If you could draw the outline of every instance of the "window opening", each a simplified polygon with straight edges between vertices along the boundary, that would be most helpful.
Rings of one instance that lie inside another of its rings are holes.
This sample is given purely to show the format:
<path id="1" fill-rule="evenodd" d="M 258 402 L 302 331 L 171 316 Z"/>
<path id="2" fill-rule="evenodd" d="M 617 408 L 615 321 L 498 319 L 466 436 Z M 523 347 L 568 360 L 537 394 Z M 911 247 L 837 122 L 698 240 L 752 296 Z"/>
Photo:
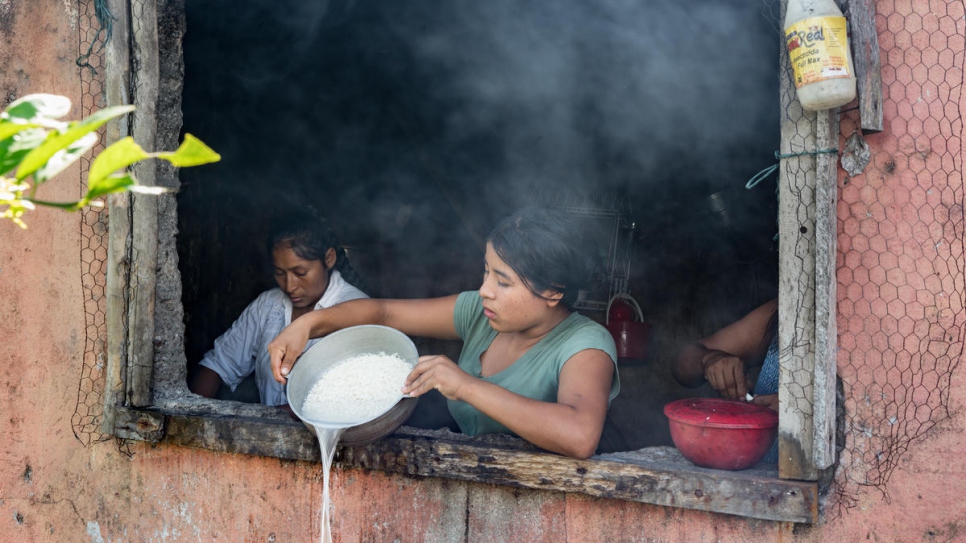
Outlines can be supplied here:
<path id="1" fill-rule="evenodd" d="M 708 2 L 709 12 L 700 16 L 669 1 L 623 11 L 614 3 L 573 2 L 552 9 L 512 2 L 512 16 L 494 8 L 463 3 L 447 6 L 366 4 L 333 13 L 307 3 L 293 14 L 272 9 L 270 2 L 253 2 L 244 11 L 229 2 L 188 3 L 186 9 L 184 108 L 186 125 L 226 157 L 206 172 L 181 171 L 178 237 L 186 322 L 187 364 L 193 366 L 257 294 L 273 286 L 266 267 L 264 226 L 269 217 L 303 201 L 315 207 L 339 229 L 357 268 L 378 295 L 405 297 L 440 295 L 478 287 L 479 242 L 493 221 L 533 197 L 573 209 L 603 229 L 603 260 L 630 254 L 637 259 L 609 265 L 602 290 L 586 299 L 583 311 L 602 320 L 607 301 L 619 289 L 632 294 L 655 325 L 649 345 L 652 360 L 622 367 L 629 375 L 614 414 L 612 449 L 671 444 L 660 402 L 696 392 L 679 390 L 660 367 L 683 337 L 698 338 L 768 299 L 777 293 L 775 176 L 749 191 L 744 183 L 772 159 L 779 140 L 775 21 L 758 4 Z M 708 53 L 720 78 L 731 78 L 746 96 L 739 102 L 709 83 Z M 754 54 L 768 61 L 733 67 L 728 59 Z M 610 247 L 615 220 L 620 241 L 633 247 Z M 726 38 L 734 49 L 727 54 L 711 45 Z M 644 21 L 665 20 L 671 31 L 650 27 Z M 265 138 L 282 144 L 265 151 Z M 258 189 L 271 179 L 271 194 Z"/>

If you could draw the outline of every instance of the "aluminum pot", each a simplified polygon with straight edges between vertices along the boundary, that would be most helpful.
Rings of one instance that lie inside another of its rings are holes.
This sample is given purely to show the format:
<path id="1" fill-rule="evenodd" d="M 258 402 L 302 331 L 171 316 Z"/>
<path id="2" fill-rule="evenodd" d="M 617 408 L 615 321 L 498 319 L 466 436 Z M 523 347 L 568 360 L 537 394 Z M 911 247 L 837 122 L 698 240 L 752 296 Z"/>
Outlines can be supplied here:
<path id="1" fill-rule="evenodd" d="M 401 332 L 389 327 L 377 325 L 361 325 L 343 329 L 323 337 L 302 355 L 289 373 L 286 388 L 286 393 L 290 407 L 312 434 L 317 436 L 314 425 L 302 416 L 302 407 L 311 389 L 325 370 L 347 359 L 366 354 L 395 354 L 413 366 L 418 362 L 418 352 L 412 340 Z M 365 445 L 389 435 L 407 420 L 416 406 L 418 398 L 403 397 L 400 393 L 401 399 L 385 412 L 369 421 L 347 428 L 340 439 L 340 443 L 346 446 Z"/>

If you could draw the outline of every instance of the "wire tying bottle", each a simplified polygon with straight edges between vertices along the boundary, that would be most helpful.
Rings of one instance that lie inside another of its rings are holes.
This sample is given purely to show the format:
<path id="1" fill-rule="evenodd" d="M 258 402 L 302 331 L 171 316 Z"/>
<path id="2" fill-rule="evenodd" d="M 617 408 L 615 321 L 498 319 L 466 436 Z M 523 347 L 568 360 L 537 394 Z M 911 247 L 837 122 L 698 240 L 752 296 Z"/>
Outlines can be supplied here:
<path id="1" fill-rule="evenodd" d="M 849 44 L 846 19 L 834 0 L 788 0 L 784 22 L 785 41 L 793 71 L 797 95 L 804 109 L 814 111 L 824 110 L 845 105 L 856 97 L 856 78 Z"/>

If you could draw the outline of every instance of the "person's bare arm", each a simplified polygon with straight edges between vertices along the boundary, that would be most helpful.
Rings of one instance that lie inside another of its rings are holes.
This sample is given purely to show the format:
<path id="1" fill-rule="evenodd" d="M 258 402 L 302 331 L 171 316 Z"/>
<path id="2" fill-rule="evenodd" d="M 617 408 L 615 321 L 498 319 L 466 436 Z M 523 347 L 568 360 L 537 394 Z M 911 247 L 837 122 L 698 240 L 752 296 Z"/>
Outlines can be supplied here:
<path id="1" fill-rule="evenodd" d="M 190 392 L 209 398 L 214 398 L 217 394 L 222 382 L 220 375 L 216 372 L 208 367 L 199 365 L 189 385 Z"/>
<path id="2" fill-rule="evenodd" d="M 586 349 L 572 356 L 565 364 L 560 374 L 560 383 L 556 402 L 545 402 L 524 397 L 465 373 L 445 356 L 424 356 L 411 375 L 404 391 L 417 396 L 435 388 L 449 399 L 464 401 L 505 426 L 520 437 L 542 448 L 576 458 L 586 458 L 594 454 L 599 442 L 605 420 L 611 383 L 615 369 L 613 362 L 607 354 L 597 349 Z"/>
<path id="3" fill-rule="evenodd" d="M 748 385 L 745 378 L 745 370 L 748 362 L 761 355 L 762 340 L 769 322 L 777 307 L 777 299 L 765 303 L 735 322 L 709 336 L 682 349 L 672 368 L 672 374 L 679 383 L 688 387 L 697 387 L 707 382 L 723 396 L 734 399 L 743 399 L 747 391 Z"/>
<path id="4" fill-rule="evenodd" d="M 406 300 L 362 299 L 348 301 L 329 308 L 312 311 L 296 319 L 279 334 L 268 346 L 273 374 L 277 381 L 284 382 L 288 373 L 310 338 L 317 338 L 347 327 L 365 324 L 377 324 L 392 327 L 408 335 L 441 339 L 458 339 L 453 318 L 457 295 L 439 298 Z"/>
<path id="5" fill-rule="evenodd" d="M 696 341 L 688 344 L 680 351 L 672 367 L 672 374 L 676 381 L 683 386 L 690 388 L 695 388 L 701 386 L 706 382 L 704 374 L 704 368 L 703 359 L 710 353 L 702 343 Z"/>

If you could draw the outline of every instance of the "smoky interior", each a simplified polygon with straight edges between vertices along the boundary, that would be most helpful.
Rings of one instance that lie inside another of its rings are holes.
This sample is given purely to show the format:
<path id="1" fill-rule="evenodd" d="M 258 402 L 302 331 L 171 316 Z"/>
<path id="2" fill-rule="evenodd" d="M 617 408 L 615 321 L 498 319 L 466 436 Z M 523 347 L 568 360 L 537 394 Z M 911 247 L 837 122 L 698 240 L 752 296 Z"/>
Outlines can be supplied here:
<path id="1" fill-rule="evenodd" d="M 686 390 L 671 379 L 670 364 L 681 345 L 710 333 L 777 294 L 777 201 L 775 173 L 746 189 L 748 181 L 774 163 L 779 141 L 779 57 L 782 51 L 778 0 L 716 0 L 629 2 L 619 0 L 395 2 L 280 0 L 185 0 L 183 125 L 224 157 L 219 164 L 182 170 L 177 205 L 188 374 L 251 300 L 274 284 L 266 243 L 266 226 L 274 216 L 309 205 L 331 221 L 371 296 L 401 298 L 428 297 L 476 289 L 482 277 L 482 241 L 494 222 L 523 204 L 535 202 L 568 208 L 596 233 L 604 265 L 597 284 L 588 288 L 580 312 L 602 322 L 615 284 L 636 300 L 648 329 L 636 339 L 647 353 L 620 360 L 622 391 L 612 405 L 600 452 L 671 444 L 663 404 L 680 397 L 712 394 L 707 388 Z M 456 357 L 460 345 L 414 338 L 422 354 L 441 352 Z M 257 402 L 245 384 L 222 398 Z"/>

